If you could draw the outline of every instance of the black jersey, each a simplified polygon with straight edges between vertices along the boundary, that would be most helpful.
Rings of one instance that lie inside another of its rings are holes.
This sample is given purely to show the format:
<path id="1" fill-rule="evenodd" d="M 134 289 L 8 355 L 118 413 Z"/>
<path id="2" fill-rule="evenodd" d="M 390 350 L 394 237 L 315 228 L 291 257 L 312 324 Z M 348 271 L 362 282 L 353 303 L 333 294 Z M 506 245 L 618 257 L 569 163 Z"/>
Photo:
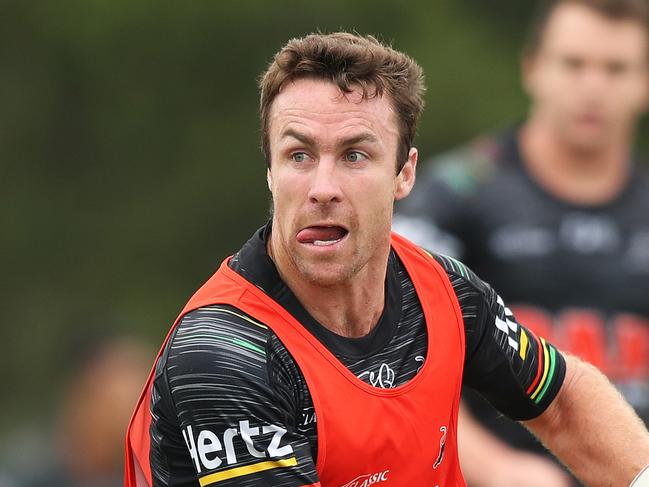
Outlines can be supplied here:
<path id="1" fill-rule="evenodd" d="M 528 175 L 518 147 L 516 130 L 497 137 L 482 137 L 431 162 L 419 178 L 412 194 L 398 206 L 394 228 L 422 246 L 451 253 L 464 261 L 481 277 L 497 288 L 522 323 L 552 340 L 560 349 L 576 353 L 601 368 L 618 386 L 645 421 L 649 421 L 649 244 L 649 182 L 641 169 L 634 163 L 625 188 L 616 198 L 606 204 L 586 207 L 569 204 L 547 193 Z M 479 414 L 502 436 L 518 446 L 535 447 L 524 430 L 480 408 Z"/>
<path id="2" fill-rule="evenodd" d="M 157 364 L 151 401 L 151 466 L 155 486 L 217 485 L 222 486 L 309 486 L 318 481 L 315 465 L 317 454 L 317 419 L 306 381 L 292 357 L 270 328 L 230 306 L 214 305 L 196 310 L 185 315 L 175 330 Z M 529 331 L 520 326 L 498 295 L 461 263 L 453 259 L 437 255 L 436 259 L 446 270 L 460 304 L 466 333 L 464 383 L 488 397 L 501 411 L 516 419 L 530 419 L 539 415 L 557 394 L 565 374 L 565 362 L 553 346 L 540 341 Z M 280 277 L 266 250 L 268 226 L 256 233 L 229 262 L 230 267 L 261 289 L 291 313 L 347 367 L 358 377 L 375 387 L 392 388 L 403 384 L 415 376 L 425 360 L 427 349 L 427 334 L 421 306 L 406 270 L 394 251 L 390 253 L 385 285 L 386 297 L 384 311 L 377 324 L 368 335 L 360 338 L 346 338 L 332 333 L 310 316 Z M 259 469 L 260 452 L 271 447 L 293 454 L 298 462 Z M 549 374 L 541 378 L 538 373 L 538 362 L 548 363 Z M 526 341 L 540 346 L 525 346 Z"/>

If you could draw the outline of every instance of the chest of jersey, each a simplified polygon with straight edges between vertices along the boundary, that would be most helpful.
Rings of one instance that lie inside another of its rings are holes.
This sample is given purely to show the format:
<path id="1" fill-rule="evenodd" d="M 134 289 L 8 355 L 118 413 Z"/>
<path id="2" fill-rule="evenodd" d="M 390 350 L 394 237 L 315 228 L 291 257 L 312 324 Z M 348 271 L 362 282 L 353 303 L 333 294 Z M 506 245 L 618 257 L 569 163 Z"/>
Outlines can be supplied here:
<path id="1" fill-rule="evenodd" d="M 601 207 L 577 208 L 558 201 L 531 184 L 521 171 L 509 171 L 482 186 L 473 201 L 480 201 L 480 205 L 473 205 L 473 226 L 468 258 L 477 273 L 492 284 L 509 303 L 518 320 L 562 349 L 575 354 L 595 364 L 611 378 L 645 419 L 649 418 L 649 278 L 649 197 L 644 192 L 630 189 L 613 203 Z"/>
<path id="2" fill-rule="evenodd" d="M 649 316 L 649 301 L 641 297 L 649 295 L 649 197 L 638 191 L 632 191 L 609 205 L 591 208 L 573 207 L 555 199 L 532 185 L 522 171 L 511 170 L 483 185 L 472 198 L 472 223 L 469 230 L 467 261 L 481 277 L 489 282 L 509 301 L 526 301 L 531 298 L 547 307 L 581 306 L 612 310 L 621 310 Z"/>
<path id="3" fill-rule="evenodd" d="M 464 485 L 456 452 L 457 411 L 461 384 L 464 344 L 462 320 L 458 305 L 445 273 L 432 259 L 410 244 L 392 242 L 411 277 L 421 301 L 428 328 L 428 356 L 420 372 L 404 385 L 388 390 L 373 387 L 357 378 L 283 308 L 257 288 L 226 267 L 222 267 L 223 278 L 233 281 L 233 291 L 227 293 L 232 304 L 271 327 L 289 351 L 302 371 L 312 397 L 317 420 L 318 448 L 317 469 L 322 486 L 365 486 L 383 483 L 394 485 Z M 219 285 L 221 291 L 229 286 Z"/>

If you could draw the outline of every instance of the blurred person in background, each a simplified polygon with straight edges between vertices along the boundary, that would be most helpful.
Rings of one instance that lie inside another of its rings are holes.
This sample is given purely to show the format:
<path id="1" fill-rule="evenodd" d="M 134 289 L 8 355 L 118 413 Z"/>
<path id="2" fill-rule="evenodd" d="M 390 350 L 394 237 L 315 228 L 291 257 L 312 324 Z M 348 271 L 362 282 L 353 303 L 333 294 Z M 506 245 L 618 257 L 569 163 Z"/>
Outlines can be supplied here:
<path id="1" fill-rule="evenodd" d="M 393 228 L 426 248 L 459 257 L 479 275 L 498 289 L 521 323 L 565 349 L 603 369 L 647 423 L 649 416 L 649 183 L 632 148 L 639 118 L 646 110 L 649 91 L 649 7 L 646 0 L 558 0 L 542 4 L 531 29 L 522 64 L 524 87 L 532 102 L 527 120 L 496 136 L 485 136 L 432 160 L 409 197 L 397 209 Z M 493 436 L 464 413 L 459 441 L 462 464 L 467 479 L 473 486 L 565 486 L 567 481 L 543 455 L 543 447 L 518 424 L 501 417 L 485 401 L 467 392 L 464 396 L 478 421 L 498 436 Z"/>
<path id="2" fill-rule="evenodd" d="M 50 456 L 52 462 L 42 469 L 28 472 L 29 477 L 16 484 L 23 487 L 117 487 L 123 485 L 123 439 L 132 410 L 132 404 L 137 398 L 150 367 L 152 352 L 147 346 L 130 337 L 115 337 L 98 341 L 94 346 L 85 345 L 72 373 L 64 387 L 64 394 L 59 415 L 56 420 L 56 434 Z"/>

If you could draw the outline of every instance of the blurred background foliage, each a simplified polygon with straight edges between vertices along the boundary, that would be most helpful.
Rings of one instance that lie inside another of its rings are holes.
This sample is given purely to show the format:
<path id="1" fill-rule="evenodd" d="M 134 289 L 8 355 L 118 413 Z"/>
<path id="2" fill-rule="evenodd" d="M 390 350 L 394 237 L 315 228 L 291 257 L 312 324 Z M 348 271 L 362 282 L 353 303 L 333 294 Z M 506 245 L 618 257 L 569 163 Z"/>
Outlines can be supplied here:
<path id="1" fill-rule="evenodd" d="M 158 346 L 187 297 L 267 218 L 269 201 L 265 183 L 265 166 L 259 150 L 256 79 L 285 40 L 314 31 L 352 30 L 374 34 L 417 59 L 425 68 L 428 90 L 417 144 L 424 159 L 480 132 L 497 129 L 524 116 L 527 104 L 519 83 L 518 58 L 532 4 L 515 0 L 444 0 L 399 2 L 384 0 L 330 0 L 326 2 L 260 1 L 149 2 L 142 0 L 63 0 L 55 2 L 23 0 L 3 2 L 0 28 L 0 147 L 2 231 L 0 241 L 4 282 L 0 306 L 4 344 L 0 362 L 5 384 L 0 400 L 2 431 L 49 416 L 59 398 L 62 379 L 84 348 L 84 337 L 107 330 L 134 334 Z"/>

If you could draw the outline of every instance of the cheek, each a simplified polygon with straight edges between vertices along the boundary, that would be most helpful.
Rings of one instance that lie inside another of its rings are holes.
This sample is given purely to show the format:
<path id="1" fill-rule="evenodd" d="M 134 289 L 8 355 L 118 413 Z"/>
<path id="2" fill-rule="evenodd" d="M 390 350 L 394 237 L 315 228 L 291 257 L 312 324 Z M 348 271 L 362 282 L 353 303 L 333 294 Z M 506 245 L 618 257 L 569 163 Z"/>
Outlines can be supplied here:
<path id="1" fill-rule="evenodd" d="M 541 92 L 541 96 L 546 100 L 548 104 L 556 106 L 563 106 L 570 102 L 571 96 L 574 98 L 574 88 L 570 88 L 571 84 L 565 77 L 558 76 L 550 77 L 542 87 Z"/>
<path id="2" fill-rule="evenodd" d="M 555 70 L 548 68 L 542 69 L 538 68 L 530 77 L 528 86 L 529 86 L 530 95 L 535 98 L 543 99 L 549 97 L 547 96 L 557 89 L 555 86 L 558 82 L 558 74 Z"/>
<path id="3" fill-rule="evenodd" d="M 273 206 L 274 212 L 276 216 L 282 216 L 287 212 L 290 207 L 290 195 L 285 191 L 276 187 L 272 196 Z"/>
<path id="4" fill-rule="evenodd" d="M 291 178 L 286 172 L 278 171 L 273 174 L 272 180 L 271 191 L 275 200 L 285 201 L 290 198 L 296 189 L 296 183 L 295 178 Z"/>
<path id="5" fill-rule="evenodd" d="M 294 214 L 298 212 L 300 207 L 304 201 L 304 191 L 299 178 L 293 178 L 280 174 L 273 175 L 273 184 L 271 190 L 274 214 L 277 219 L 281 221 L 290 222 Z"/>
<path id="6" fill-rule="evenodd" d="M 646 109 L 649 86 L 649 81 L 645 83 L 643 79 L 643 82 L 634 81 L 633 83 L 629 83 L 619 89 L 619 95 L 617 98 L 618 101 L 613 104 L 620 110 L 633 115 L 637 115 Z"/>
<path id="7" fill-rule="evenodd" d="M 555 65 L 541 70 L 537 73 L 532 88 L 532 96 L 549 107 L 555 107 L 559 108 L 563 106 L 568 105 L 576 99 L 575 94 L 578 90 L 575 78 Z"/>
<path id="8" fill-rule="evenodd" d="M 391 225 L 390 218 L 394 201 L 395 184 L 393 180 L 392 182 L 381 181 L 374 185 L 370 184 L 360 185 L 355 189 L 353 199 L 359 213 L 364 215 L 378 226 Z"/>
<path id="9" fill-rule="evenodd" d="M 580 98 L 576 93 L 574 89 L 564 87 L 560 82 L 560 80 L 556 80 L 555 84 L 548 84 L 544 87 L 544 91 L 540 92 L 536 100 L 541 109 L 557 123 L 570 117 L 574 110 L 581 105 Z"/>

